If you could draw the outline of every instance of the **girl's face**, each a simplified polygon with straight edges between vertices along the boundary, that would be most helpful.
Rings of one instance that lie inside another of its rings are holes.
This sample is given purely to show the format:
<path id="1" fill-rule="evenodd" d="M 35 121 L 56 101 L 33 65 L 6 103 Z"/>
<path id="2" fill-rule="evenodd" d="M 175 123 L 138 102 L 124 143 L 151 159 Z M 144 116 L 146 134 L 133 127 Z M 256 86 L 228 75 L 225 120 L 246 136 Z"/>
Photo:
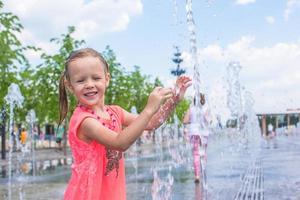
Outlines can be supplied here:
<path id="1" fill-rule="evenodd" d="M 70 62 L 68 68 L 68 73 L 70 79 L 68 85 L 71 91 L 76 97 L 78 101 L 82 104 L 87 106 L 92 107 L 98 104 L 104 103 L 104 96 L 106 88 L 109 83 L 110 77 L 109 73 L 105 73 L 104 69 L 104 65 L 98 57 L 86 56 L 88 57 L 78 58 Z"/>

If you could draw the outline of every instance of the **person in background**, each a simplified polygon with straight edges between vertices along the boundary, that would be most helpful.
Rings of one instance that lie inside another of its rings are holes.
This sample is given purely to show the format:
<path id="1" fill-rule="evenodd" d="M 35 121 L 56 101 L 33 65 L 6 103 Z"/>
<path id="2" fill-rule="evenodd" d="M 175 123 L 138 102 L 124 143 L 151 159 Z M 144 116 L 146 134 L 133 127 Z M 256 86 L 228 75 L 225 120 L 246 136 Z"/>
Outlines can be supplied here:
<path id="1" fill-rule="evenodd" d="M 268 136 L 268 138 L 272 138 L 275 137 L 275 133 L 273 129 L 273 125 L 270 123 L 269 123 L 267 128 L 268 130 L 267 138 Z"/>
<path id="2" fill-rule="evenodd" d="M 64 132 L 64 128 L 63 126 L 59 126 L 57 129 L 56 134 L 56 142 L 58 145 L 58 149 L 61 150 L 62 150 L 62 140 Z"/>
<path id="3" fill-rule="evenodd" d="M 206 103 L 204 94 L 200 93 L 200 106 L 197 106 L 196 103 L 197 98 L 195 96 L 188 110 L 184 116 L 183 122 L 185 126 L 184 129 L 184 135 L 188 136 L 190 140 L 191 146 L 192 144 L 193 162 L 195 179 L 195 183 L 199 183 L 201 175 L 201 168 L 200 158 L 205 159 L 205 161 L 207 156 L 206 154 L 207 144 L 208 140 L 209 132 L 208 128 L 211 122 L 210 112 Z"/>
<path id="4" fill-rule="evenodd" d="M 25 145 L 26 144 L 27 136 L 27 132 L 24 127 L 23 129 L 22 127 L 22 130 L 20 136 L 20 141 L 21 145 Z"/>

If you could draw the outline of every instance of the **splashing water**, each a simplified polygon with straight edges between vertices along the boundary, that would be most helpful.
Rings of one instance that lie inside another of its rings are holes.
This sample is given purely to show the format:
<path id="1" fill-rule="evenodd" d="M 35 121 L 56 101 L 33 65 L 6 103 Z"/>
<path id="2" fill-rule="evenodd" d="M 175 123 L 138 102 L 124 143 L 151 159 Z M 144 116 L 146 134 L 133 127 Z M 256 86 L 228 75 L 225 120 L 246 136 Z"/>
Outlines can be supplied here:
<path id="1" fill-rule="evenodd" d="M 31 149 L 32 162 L 33 170 L 33 179 L 34 179 L 36 174 L 35 171 L 36 171 L 34 163 L 36 162 L 35 151 L 35 134 L 34 136 L 35 131 L 34 126 L 36 122 L 36 115 L 34 110 L 30 110 L 27 115 L 26 117 L 26 121 L 28 124 L 28 131 L 30 143 Z"/>
<path id="2" fill-rule="evenodd" d="M 240 127 L 240 120 L 242 108 L 241 89 L 239 78 L 239 74 L 242 67 L 241 66 L 239 62 L 231 61 L 227 67 L 227 81 L 228 85 L 227 98 L 227 105 L 230 110 L 231 114 L 232 120 L 236 121 L 236 128 L 239 129 Z"/>
<path id="3" fill-rule="evenodd" d="M 152 186 L 152 192 L 151 192 L 153 200 L 164 200 L 171 199 L 172 189 L 172 187 L 174 180 L 173 176 L 171 175 L 172 167 L 170 166 L 168 170 L 168 173 L 165 179 L 167 180 L 165 180 L 161 179 L 159 175 L 157 170 L 154 170 L 154 180 Z"/>
<path id="4" fill-rule="evenodd" d="M 182 129 L 180 128 L 177 120 L 175 119 L 175 124 L 167 124 L 162 126 L 155 131 L 155 149 L 154 151 L 156 155 L 155 158 L 155 165 L 151 169 L 153 176 L 153 180 L 151 189 L 151 193 L 152 199 L 157 200 L 165 200 L 172 199 L 172 193 L 174 181 L 174 178 L 172 174 L 173 169 L 185 166 L 189 161 L 189 156 L 186 155 L 186 152 L 189 152 L 189 146 L 184 145 L 184 137 L 179 133 L 182 133 Z"/>
<path id="5" fill-rule="evenodd" d="M 22 95 L 20 91 L 20 89 L 18 85 L 14 83 L 13 83 L 9 86 L 8 91 L 8 93 L 5 97 L 6 102 L 10 104 L 11 106 L 12 104 L 14 109 L 14 106 L 19 107 L 21 108 L 22 106 L 23 100 L 24 102 L 24 97 Z"/>
<path id="6" fill-rule="evenodd" d="M 197 51 L 196 29 L 195 20 L 194 22 L 192 7 L 192 0 L 186 0 L 187 23 L 188 27 L 189 35 L 190 50 L 192 58 L 193 74 L 193 86 L 195 94 L 196 100 L 196 105 L 199 106 L 199 99 L 201 87 L 201 81 L 199 69 L 199 65 Z"/>
<path id="7" fill-rule="evenodd" d="M 5 97 L 6 102 L 9 104 L 10 108 L 10 113 L 9 124 L 10 122 L 9 131 L 9 160 L 8 164 L 9 166 L 9 170 L 8 193 L 8 200 L 11 200 L 12 178 L 12 158 L 13 142 L 13 138 L 12 136 L 14 128 L 14 108 L 17 107 L 22 107 L 22 104 L 24 100 L 24 98 L 21 93 L 18 85 L 14 83 L 13 83 L 9 86 L 8 90 L 8 94 Z M 20 194 L 20 197 L 22 197 L 22 194 Z"/>
<path id="8" fill-rule="evenodd" d="M 134 177 L 136 185 L 137 188 L 138 183 L 137 185 L 138 177 L 138 155 L 139 157 L 138 152 L 138 143 L 142 142 L 139 140 L 141 140 L 140 138 L 136 140 L 129 150 L 130 153 L 129 154 L 131 157 L 131 162 L 134 169 Z M 136 114 L 137 114 L 137 109 L 134 105 L 131 109 L 131 113 Z M 136 190 L 138 189 L 136 188 L 135 188 Z"/>
<path id="9" fill-rule="evenodd" d="M 260 146 L 261 137 L 260 135 L 260 131 L 258 119 L 254 110 L 254 100 L 251 93 L 252 92 L 246 91 L 244 95 L 244 111 L 241 119 L 242 129 L 243 130 L 241 130 L 247 139 L 249 149 L 251 150 L 251 154 L 252 160 L 256 159 L 261 149 Z"/>
<path id="10" fill-rule="evenodd" d="M 207 136 L 203 134 L 207 128 L 207 127 L 203 122 L 203 117 L 200 115 L 203 115 L 203 108 L 200 103 L 200 94 L 203 93 L 204 95 L 204 90 L 202 87 L 199 69 L 199 64 L 197 52 L 196 28 L 195 22 L 193 17 L 192 4 L 192 0 L 186 0 L 187 21 L 188 29 L 190 37 L 189 42 L 190 40 L 190 50 L 192 57 L 192 62 L 194 71 L 193 72 L 193 77 L 194 99 L 194 106 L 196 111 L 197 109 L 196 113 L 195 118 L 196 116 L 196 122 L 200 122 L 201 126 L 199 129 L 201 141 L 202 141 L 206 140 Z M 203 159 L 207 155 L 202 155 L 201 157 L 200 155 L 201 164 L 200 171 L 202 178 L 201 182 L 203 190 L 203 200 L 207 199 L 207 192 L 206 171 L 206 159 L 207 158 Z M 205 150 L 203 145 L 202 144 L 200 148 L 201 154 L 206 154 Z"/>

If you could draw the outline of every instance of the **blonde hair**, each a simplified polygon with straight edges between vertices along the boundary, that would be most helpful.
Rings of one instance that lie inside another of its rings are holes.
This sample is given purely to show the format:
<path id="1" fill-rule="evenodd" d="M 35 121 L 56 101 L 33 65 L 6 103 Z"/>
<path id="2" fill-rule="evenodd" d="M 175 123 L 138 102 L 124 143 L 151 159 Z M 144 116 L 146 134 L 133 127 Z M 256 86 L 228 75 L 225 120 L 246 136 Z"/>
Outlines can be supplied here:
<path id="1" fill-rule="evenodd" d="M 79 58 L 82 58 L 90 56 L 98 58 L 104 65 L 104 69 L 105 73 L 109 73 L 109 68 L 107 63 L 103 56 L 98 52 L 95 50 L 91 48 L 84 48 L 72 52 L 67 59 L 65 63 L 65 68 L 62 74 L 61 75 L 59 83 L 59 125 L 61 124 L 66 117 L 67 114 L 69 109 L 68 98 L 65 82 L 66 81 L 70 81 L 70 79 L 68 69 L 71 62 Z"/>

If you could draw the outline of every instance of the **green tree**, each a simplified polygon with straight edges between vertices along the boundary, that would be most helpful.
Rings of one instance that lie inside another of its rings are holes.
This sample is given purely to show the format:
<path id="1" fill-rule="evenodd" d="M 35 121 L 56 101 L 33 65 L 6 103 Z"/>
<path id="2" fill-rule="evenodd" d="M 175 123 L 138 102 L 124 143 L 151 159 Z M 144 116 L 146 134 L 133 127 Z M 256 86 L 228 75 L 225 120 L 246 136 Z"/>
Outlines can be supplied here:
<path id="1" fill-rule="evenodd" d="M 134 65 L 134 71 L 130 72 L 126 71 L 125 68 L 120 65 L 113 50 L 109 46 L 108 45 L 103 53 L 102 53 L 108 63 L 110 72 L 111 78 L 110 84 L 106 92 L 105 100 L 107 104 L 116 104 L 129 111 L 134 105 L 139 113 L 144 107 L 147 101 L 148 96 L 154 87 L 154 84 L 149 81 L 150 76 L 142 75 L 140 71 L 140 67 Z"/>
<path id="2" fill-rule="evenodd" d="M 184 117 L 184 115 L 188 109 L 190 104 L 190 101 L 186 99 L 183 99 L 176 107 L 176 108 L 175 112 L 179 120 L 182 122 L 182 121 Z"/>
<path id="3" fill-rule="evenodd" d="M 116 104 L 120 101 L 119 97 L 121 96 L 120 87 L 120 86 L 124 84 L 125 82 L 124 76 L 125 70 L 120 64 L 117 60 L 116 56 L 114 52 L 110 47 L 111 46 L 106 46 L 105 50 L 102 53 L 102 54 L 107 62 L 108 63 L 110 76 L 111 77 L 109 86 L 106 91 L 105 98 L 105 103 L 108 104 Z M 122 86 L 121 89 L 123 88 Z"/>
<path id="4" fill-rule="evenodd" d="M 65 61 L 71 52 L 81 46 L 85 42 L 82 40 L 77 40 L 71 36 L 73 32 L 74 34 L 75 28 L 71 26 L 72 27 L 68 27 L 68 31 L 66 34 L 62 34 L 59 38 L 54 38 L 49 41 L 54 42 L 59 46 L 58 52 L 51 55 L 44 53 L 41 54 L 42 64 L 38 65 L 37 68 L 32 77 L 32 83 L 29 84 L 30 86 L 27 98 L 28 102 L 28 108 L 34 109 L 39 120 L 39 122 L 51 122 L 58 121 L 59 112 L 58 105 L 58 90 L 59 80 L 64 68 Z M 75 103 L 74 99 L 71 99 L 71 105 Z"/>
<path id="5" fill-rule="evenodd" d="M 0 78 L 1 76 L 0 83 L 0 105 L 4 105 L 4 98 L 6 95 L 8 86 L 13 82 L 18 84 L 21 83 L 19 73 L 21 65 L 28 67 L 28 63 L 23 53 L 24 48 L 21 43 L 19 39 L 17 38 L 16 34 L 21 32 L 23 28 L 18 17 L 10 12 L 2 12 L 3 7 L 3 3 L 4 2 L 0 1 Z"/>
<path id="6" fill-rule="evenodd" d="M 149 95 L 154 88 L 155 84 L 149 81 L 150 77 L 146 75 L 142 75 L 140 71 L 140 67 L 136 66 L 134 66 L 134 71 L 132 72 L 127 76 L 129 88 L 130 98 L 128 99 L 132 100 L 127 104 L 129 109 L 134 106 L 136 107 L 138 112 L 141 112 L 145 106 Z"/>
<path id="7" fill-rule="evenodd" d="M 162 82 L 159 80 L 160 79 L 156 77 L 154 81 L 154 85 L 155 87 L 159 86 L 163 86 Z"/>

